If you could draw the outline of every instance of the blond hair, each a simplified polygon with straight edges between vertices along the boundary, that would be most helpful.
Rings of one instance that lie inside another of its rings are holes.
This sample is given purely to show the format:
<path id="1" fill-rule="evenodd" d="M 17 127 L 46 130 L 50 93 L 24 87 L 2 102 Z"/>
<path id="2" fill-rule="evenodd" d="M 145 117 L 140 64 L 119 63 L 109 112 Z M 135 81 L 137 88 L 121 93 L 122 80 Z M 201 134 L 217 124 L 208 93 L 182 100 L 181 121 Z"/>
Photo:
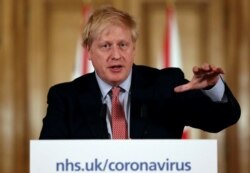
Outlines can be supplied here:
<path id="1" fill-rule="evenodd" d="M 123 25 L 129 28 L 131 32 L 132 42 L 136 42 L 138 36 L 137 32 L 136 23 L 132 17 L 127 13 L 123 11 L 117 9 L 111 6 L 107 6 L 96 10 L 93 13 L 90 17 L 83 31 L 82 37 L 83 39 L 83 46 L 86 47 L 90 48 L 94 39 L 101 33 L 106 26 L 111 24 L 116 25 Z"/>

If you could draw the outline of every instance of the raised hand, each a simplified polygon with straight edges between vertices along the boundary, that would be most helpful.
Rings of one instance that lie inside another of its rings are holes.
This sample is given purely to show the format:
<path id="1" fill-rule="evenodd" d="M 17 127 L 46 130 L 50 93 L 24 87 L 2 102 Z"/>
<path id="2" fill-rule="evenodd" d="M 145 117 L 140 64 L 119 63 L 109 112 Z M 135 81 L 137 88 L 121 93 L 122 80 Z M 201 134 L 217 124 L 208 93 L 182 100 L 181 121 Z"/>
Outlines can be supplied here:
<path id="1" fill-rule="evenodd" d="M 211 87 L 215 85 L 219 78 L 219 74 L 224 74 L 223 70 L 219 67 L 216 67 L 209 64 L 205 64 L 200 67 L 194 66 L 193 69 L 193 73 L 194 75 L 191 81 L 186 84 L 175 87 L 174 90 L 176 92 L 184 92 L 190 90 L 199 89 L 203 89 Z"/>

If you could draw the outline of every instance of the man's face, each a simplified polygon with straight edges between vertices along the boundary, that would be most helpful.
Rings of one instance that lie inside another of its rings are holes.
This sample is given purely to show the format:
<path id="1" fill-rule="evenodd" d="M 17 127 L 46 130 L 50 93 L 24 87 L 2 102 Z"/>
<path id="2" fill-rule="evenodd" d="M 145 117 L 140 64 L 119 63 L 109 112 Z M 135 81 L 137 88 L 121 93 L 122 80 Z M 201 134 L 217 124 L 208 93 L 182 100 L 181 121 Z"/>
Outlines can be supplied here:
<path id="1" fill-rule="evenodd" d="M 89 50 L 90 55 L 90 59 L 99 77 L 103 80 L 111 85 L 118 85 L 126 79 L 131 71 L 132 65 L 134 61 L 135 51 L 135 44 L 132 40 L 130 31 L 127 27 L 123 26 L 113 25 L 108 25 L 99 35 L 99 36 L 95 38 Z"/>

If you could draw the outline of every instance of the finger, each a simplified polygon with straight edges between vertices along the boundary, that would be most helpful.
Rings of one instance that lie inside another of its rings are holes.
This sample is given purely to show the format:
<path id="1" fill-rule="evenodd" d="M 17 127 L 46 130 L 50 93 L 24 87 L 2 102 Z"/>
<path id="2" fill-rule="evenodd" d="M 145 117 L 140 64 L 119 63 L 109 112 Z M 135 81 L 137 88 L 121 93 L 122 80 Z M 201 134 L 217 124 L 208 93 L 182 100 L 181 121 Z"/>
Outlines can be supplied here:
<path id="1" fill-rule="evenodd" d="M 213 71 L 213 69 L 212 65 L 208 64 L 204 64 L 201 68 L 200 71 L 204 72 L 204 73 Z"/>
<path id="2" fill-rule="evenodd" d="M 224 70 L 223 72 L 222 68 L 214 66 L 210 64 L 206 64 L 208 63 L 205 64 L 201 67 L 203 68 L 199 70 L 201 71 L 205 71 L 209 72 L 213 71 L 218 73 L 218 74 L 222 73 L 220 74 L 224 74 Z"/>
<path id="3" fill-rule="evenodd" d="M 196 67 L 198 66 L 193 67 L 193 71 L 194 75 L 196 75 L 198 77 L 208 76 L 215 75 L 224 74 L 224 71 L 219 67 L 212 66 L 208 64 L 209 65 L 204 65 L 201 67 Z"/>
<path id="4" fill-rule="evenodd" d="M 191 86 L 190 83 L 186 83 L 188 84 L 180 85 L 174 88 L 174 91 L 177 93 L 184 92 L 190 90 Z"/>
<path id="5" fill-rule="evenodd" d="M 211 65 L 207 63 L 203 64 L 201 68 L 202 68 L 202 70 L 206 71 L 210 71 L 211 69 Z"/>
<path id="6" fill-rule="evenodd" d="M 197 66 L 195 66 L 194 65 L 193 70 L 194 75 L 200 75 L 204 73 L 204 71 L 202 70 L 203 69 Z"/>
<path id="7" fill-rule="evenodd" d="M 213 71 L 217 72 L 219 74 L 224 74 L 224 70 L 223 72 L 222 68 L 218 67 L 212 67 Z"/>
<path id="8" fill-rule="evenodd" d="M 220 68 L 213 68 L 212 71 L 208 72 L 205 73 L 203 77 L 208 78 L 214 77 L 220 75 L 220 74 L 224 74 L 223 70 Z"/>
<path id="9" fill-rule="evenodd" d="M 193 68 L 193 73 L 196 75 L 203 75 L 205 73 L 212 71 L 212 69 L 211 65 L 207 64 L 202 65 L 201 67 L 195 66 Z"/>

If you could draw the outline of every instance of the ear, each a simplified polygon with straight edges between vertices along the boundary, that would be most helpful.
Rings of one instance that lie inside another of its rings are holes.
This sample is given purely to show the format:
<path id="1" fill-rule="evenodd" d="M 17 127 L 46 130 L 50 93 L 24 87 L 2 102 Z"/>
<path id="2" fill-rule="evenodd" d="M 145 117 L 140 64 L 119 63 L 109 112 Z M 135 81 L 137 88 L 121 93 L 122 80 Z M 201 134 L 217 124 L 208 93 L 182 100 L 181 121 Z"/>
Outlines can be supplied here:
<path id="1" fill-rule="evenodd" d="M 135 58 L 136 52 L 136 43 L 134 43 L 133 48 L 133 55 Z"/>
<path id="2" fill-rule="evenodd" d="M 85 49 L 87 52 L 87 56 L 89 61 L 90 60 L 91 61 L 92 60 L 91 57 L 91 51 L 89 46 L 88 45 Z"/>

